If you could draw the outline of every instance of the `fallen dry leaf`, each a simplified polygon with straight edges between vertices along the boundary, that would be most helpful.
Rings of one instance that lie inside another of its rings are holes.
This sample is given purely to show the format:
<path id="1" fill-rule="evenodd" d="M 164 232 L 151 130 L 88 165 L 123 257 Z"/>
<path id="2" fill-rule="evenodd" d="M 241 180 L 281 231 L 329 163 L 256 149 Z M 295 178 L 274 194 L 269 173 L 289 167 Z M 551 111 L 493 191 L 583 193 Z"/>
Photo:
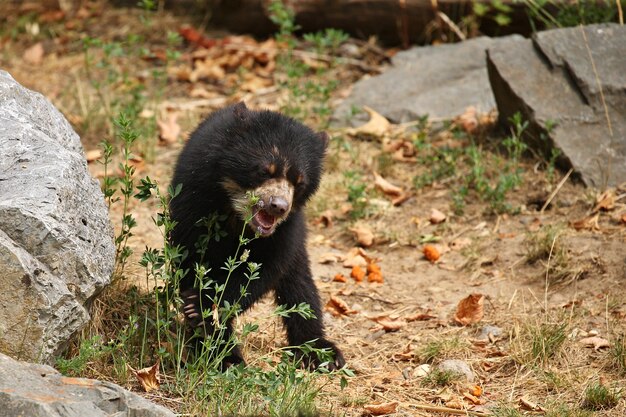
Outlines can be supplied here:
<path id="1" fill-rule="evenodd" d="M 131 369 L 145 391 L 148 392 L 159 389 L 159 363 L 157 362 L 156 364 L 150 367 L 139 370 Z"/>
<path id="2" fill-rule="evenodd" d="M 366 106 L 362 107 L 370 116 L 370 120 L 365 124 L 353 129 L 347 129 L 346 133 L 353 136 L 367 136 L 380 137 L 389 131 L 391 125 L 389 121 L 383 116 L 376 112 L 372 109 Z"/>
<path id="3" fill-rule="evenodd" d="M 370 228 L 363 225 L 348 229 L 353 232 L 356 236 L 357 241 L 361 246 L 366 247 L 371 247 L 374 242 L 374 235 Z"/>
<path id="4" fill-rule="evenodd" d="M 471 403 L 471 404 L 476 405 L 481 405 L 486 403 L 487 402 L 483 399 L 477 397 L 468 392 L 467 392 L 463 394 L 463 398 Z"/>
<path id="5" fill-rule="evenodd" d="M 392 360 L 397 361 L 409 361 L 413 359 L 414 355 L 414 348 L 412 344 L 410 343 L 409 342 L 401 352 L 394 353 L 392 356 Z"/>
<path id="6" fill-rule="evenodd" d="M 424 255 L 426 259 L 433 263 L 439 259 L 440 257 L 440 253 L 438 249 L 433 245 L 425 245 L 422 250 Z"/>
<path id="7" fill-rule="evenodd" d="M 340 282 L 344 283 L 347 282 L 347 278 L 342 274 L 338 273 L 333 277 L 333 281 L 336 282 Z"/>
<path id="8" fill-rule="evenodd" d="M 165 120 L 157 120 L 157 124 L 159 129 L 159 138 L 166 144 L 171 144 L 176 143 L 181 132 L 181 128 L 177 122 L 178 112 L 168 112 L 165 117 Z"/>
<path id="9" fill-rule="evenodd" d="M 358 311 L 350 309 L 347 303 L 339 297 L 331 295 L 331 296 L 325 307 L 326 310 L 330 312 L 333 316 L 337 317 L 346 316 L 350 314 L 356 314 Z"/>
<path id="10" fill-rule="evenodd" d="M 580 340 L 580 344 L 581 343 L 586 347 L 593 347 L 594 351 L 598 351 L 603 348 L 607 348 L 611 347 L 609 341 L 605 339 L 600 337 L 595 336 L 593 337 L 588 337 Z"/>
<path id="11" fill-rule="evenodd" d="M 86 150 L 85 155 L 87 162 L 92 162 L 96 161 L 101 158 L 102 158 L 104 152 L 100 149 L 93 149 L 91 150 L 87 151 Z"/>
<path id="12" fill-rule="evenodd" d="M 465 408 L 465 406 L 462 401 L 458 398 L 453 398 L 445 402 L 445 406 L 449 408 L 456 409 L 460 410 Z"/>
<path id="13" fill-rule="evenodd" d="M 478 114 L 477 109 L 473 106 L 468 106 L 465 110 L 461 115 L 456 118 L 457 123 L 465 132 L 470 133 L 474 133 L 477 129 L 479 125 Z"/>
<path id="14" fill-rule="evenodd" d="M 376 404 L 368 404 L 364 405 L 365 411 L 372 415 L 381 415 L 395 413 L 398 405 L 397 400 L 392 402 Z"/>
<path id="15" fill-rule="evenodd" d="M 577 230 L 600 230 L 599 222 L 599 212 L 586 217 L 585 218 L 570 222 L 570 226 Z"/>
<path id="16" fill-rule="evenodd" d="M 520 398 L 519 402 L 522 409 L 530 411 L 541 412 L 545 412 L 545 409 L 536 403 L 529 400 L 525 398 Z"/>
<path id="17" fill-rule="evenodd" d="M 430 215 L 429 221 L 433 224 L 439 224 L 445 221 L 447 217 L 445 214 L 437 209 L 433 208 Z"/>
<path id="18" fill-rule="evenodd" d="M 477 385 L 476 385 L 469 387 L 469 393 L 474 396 L 476 397 L 480 397 L 481 396 L 483 391 L 481 387 Z"/>
<path id="19" fill-rule="evenodd" d="M 382 192 L 388 195 L 397 197 L 404 194 L 402 188 L 396 186 L 390 183 L 381 176 L 374 171 L 375 182 L 375 186 L 379 188 Z"/>
<path id="20" fill-rule="evenodd" d="M 322 264 L 335 263 L 341 261 L 343 258 L 343 256 L 338 254 L 332 253 L 325 253 L 320 256 L 318 260 L 319 263 Z"/>
<path id="21" fill-rule="evenodd" d="M 382 274 L 378 272 L 372 272 L 367 275 L 368 281 L 370 283 L 381 283 L 381 285 L 384 281 Z"/>
<path id="22" fill-rule="evenodd" d="M 357 266 L 366 267 L 370 263 L 374 261 L 366 252 L 363 248 L 358 247 L 354 247 L 349 250 L 346 254 L 343 262 L 343 266 L 347 268 L 352 268 L 353 266 Z"/>
<path id="23" fill-rule="evenodd" d="M 43 61 L 44 53 L 45 53 L 43 45 L 40 41 L 34 45 L 26 49 L 23 55 L 23 60 L 29 64 L 34 65 L 40 65 Z"/>
<path id="24" fill-rule="evenodd" d="M 407 324 L 406 320 L 399 317 L 397 318 L 381 317 L 383 318 L 378 318 L 374 321 L 382 327 L 385 332 L 394 332 L 399 330 Z"/>
<path id="25" fill-rule="evenodd" d="M 406 317 L 405 318 L 407 322 L 418 321 L 425 321 L 437 318 L 437 316 L 429 314 L 428 312 L 424 313 L 419 313 L 419 312 Z"/>
<path id="26" fill-rule="evenodd" d="M 483 306 L 484 304 L 484 295 L 475 293 L 470 295 L 459 302 L 454 318 L 456 322 L 464 326 L 477 323 L 483 318 L 484 314 Z"/>
<path id="27" fill-rule="evenodd" d="M 358 266 L 354 266 L 351 271 L 351 277 L 357 282 L 362 282 L 364 278 L 366 275 L 366 273 L 362 268 Z"/>
<path id="28" fill-rule="evenodd" d="M 375 263 L 374 262 L 370 262 L 367 266 L 367 272 L 368 282 L 373 283 L 383 283 L 383 276 L 379 266 Z"/>
<path id="29" fill-rule="evenodd" d="M 597 196 L 596 200 L 596 204 L 592 212 L 595 213 L 599 211 L 609 211 L 615 208 L 616 197 L 615 194 L 615 190 L 609 189 Z"/>

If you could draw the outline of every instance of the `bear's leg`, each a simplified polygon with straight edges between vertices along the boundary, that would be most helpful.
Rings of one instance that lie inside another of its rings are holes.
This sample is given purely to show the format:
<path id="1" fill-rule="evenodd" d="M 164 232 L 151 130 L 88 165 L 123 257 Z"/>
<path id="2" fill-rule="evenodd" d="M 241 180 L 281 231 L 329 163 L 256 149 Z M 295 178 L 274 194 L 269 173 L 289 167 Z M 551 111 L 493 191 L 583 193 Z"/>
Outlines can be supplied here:
<path id="1" fill-rule="evenodd" d="M 208 354 L 210 362 L 215 357 L 224 355 L 224 347 L 230 350 L 220 362 L 220 369 L 223 371 L 230 366 L 245 362 L 239 346 L 234 339 L 231 320 L 228 320 L 221 331 L 218 331 L 213 324 L 213 315 L 209 314 L 204 320 L 202 310 L 210 309 L 208 301 L 210 297 L 206 297 L 201 298 L 199 289 L 192 288 L 181 292 L 184 303 L 184 313 L 188 328 L 193 329 L 194 333 L 190 340 L 191 345 L 198 356 L 202 354 Z M 199 303 L 201 299 L 205 300 L 204 304 Z"/>
<path id="2" fill-rule="evenodd" d="M 289 272 L 280 279 L 275 290 L 277 304 L 292 307 L 301 303 L 308 303 L 316 318 L 306 319 L 299 314 L 294 313 L 283 319 L 290 345 L 297 346 L 315 340 L 312 345 L 316 348 L 332 350 L 333 359 L 327 366 L 330 371 L 341 368 L 346 364 L 341 352 L 334 344 L 325 338 L 323 327 L 321 303 L 317 289 L 313 281 L 307 258 L 302 262 L 295 262 Z M 315 353 L 301 354 L 304 366 L 308 368 L 318 368 L 321 362 Z"/>

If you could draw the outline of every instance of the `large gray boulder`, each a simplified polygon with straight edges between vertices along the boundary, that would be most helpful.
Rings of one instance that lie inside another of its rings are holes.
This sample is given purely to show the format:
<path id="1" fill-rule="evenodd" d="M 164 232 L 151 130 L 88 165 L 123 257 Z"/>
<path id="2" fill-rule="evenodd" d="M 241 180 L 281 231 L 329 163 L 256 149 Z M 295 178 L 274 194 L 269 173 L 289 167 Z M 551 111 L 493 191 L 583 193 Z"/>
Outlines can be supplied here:
<path id="1" fill-rule="evenodd" d="M 93 298 L 110 280 L 114 265 L 115 250 L 106 206 L 98 183 L 89 175 L 79 138 L 62 114 L 44 97 L 21 86 L 6 72 L 0 70 L 0 289 L 0 350 L 14 357 L 33 361 L 50 362 L 66 345 L 68 339 L 89 321 L 88 307 Z"/>
<path id="2" fill-rule="evenodd" d="M 551 30 L 539 33 L 530 40 L 520 39 L 504 47 L 496 44 L 489 48 L 487 58 L 490 82 L 498 105 L 499 117 L 504 124 L 514 112 L 520 112 L 525 120 L 531 122 L 529 139 L 533 145 L 543 150 L 549 155 L 554 146 L 563 154 L 562 163 L 567 167 L 573 167 L 587 185 L 597 187 L 620 184 L 626 180 L 626 26 L 611 24 Z"/>
<path id="3" fill-rule="evenodd" d="M 128 391 L 113 383 L 81 378 L 66 378 L 50 366 L 20 362 L 0 353 L 0 414 L 4 417 L 109 417 L 175 417 L 174 413 L 164 407 L 156 405 L 141 397 Z"/>
<path id="4" fill-rule="evenodd" d="M 485 50 L 497 46 L 504 49 L 510 44 L 523 38 L 516 35 L 508 37 L 496 38 L 481 37 L 455 44 L 448 44 L 437 46 L 417 47 L 398 53 L 392 60 L 393 66 L 380 75 L 362 79 L 355 84 L 351 93 L 337 108 L 333 116 L 337 125 L 349 124 L 353 107 L 360 109 L 364 104 L 394 122 L 406 122 L 427 115 L 433 118 L 451 119 L 463 113 L 467 107 L 473 106 L 482 112 L 488 112 L 496 107 L 489 83 L 485 59 Z"/>

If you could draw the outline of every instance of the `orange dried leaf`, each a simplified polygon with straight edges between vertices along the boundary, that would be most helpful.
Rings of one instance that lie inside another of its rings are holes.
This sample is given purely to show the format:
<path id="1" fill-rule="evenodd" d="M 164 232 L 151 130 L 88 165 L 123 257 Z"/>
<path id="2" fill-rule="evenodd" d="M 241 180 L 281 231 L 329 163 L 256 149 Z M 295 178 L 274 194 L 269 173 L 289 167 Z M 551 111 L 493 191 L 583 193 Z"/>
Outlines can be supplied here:
<path id="1" fill-rule="evenodd" d="M 333 277 L 333 281 L 336 282 L 343 282 L 343 283 L 347 282 L 347 279 L 343 274 L 339 273 Z"/>
<path id="2" fill-rule="evenodd" d="M 388 132 L 391 126 L 390 122 L 384 117 L 370 108 L 366 106 L 362 107 L 370 116 L 370 120 L 365 124 L 354 129 L 349 129 L 345 132 L 350 135 L 357 136 L 369 136 L 380 137 Z"/>
<path id="3" fill-rule="evenodd" d="M 414 355 L 414 347 L 410 343 L 406 345 L 405 349 L 401 352 L 394 353 L 392 356 L 392 360 L 397 361 L 409 361 L 413 359 Z"/>
<path id="4" fill-rule="evenodd" d="M 159 129 L 159 138 L 167 144 L 171 144 L 176 142 L 181 132 L 181 128 L 177 122 L 178 113 L 174 112 L 168 112 L 164 120 L 157 120 L 157 124 Z"/>
<path id="5" fill-rule="evenodd" d="M 350 309 L 348 305 L 345 301 L 340 298 L 336 296 L 331 296 L 325 307 L 326 310 L 336 317 L 345 316 L 351 314 L 355 314 L 356 310 Z"/>
<path id="6" fill-rule="evenodd" d="M 405 318 L 407 322 L 418 321 L 425 321 L 437 318 L 437 316 L 429 314 L 428 312 L 424 313 L 416 313 Z"/>
<path id="7" fill-rule="evenodd" d="M 456 121 L 465 132 L 470 133 L 474 133 L 479 126 L 478 113 L 474 106 L 470 106 L 465 109 L 464 113 L 457 117 Z"/>
<path id="8" fill-rule="evenodd" d="M 465 326 L 479 322 L 483 318 L 484 312 L 483 308 L 484 302 L 484 295 L 480 294 L 471 294 L 459 302 L 454 318 L 456 322 L 464 326 Z"/>
<path id="9" fill-rule="evenodd" d="M 103 154 L 102 150 L 100 149 L 94 149 L 85 152 L 85 155 L 87 162 L 92 162 L 96 161 L 101 158 L 102 158 Z"/>
<path id="10" fill-rule="evenodd" d="M 356 241 L 357 239 L 358 244 L 364 247 L 371 247 L 374 242 L 374 235 L 370 228 L 363 226 L 360 226 L 348 229 L 353 232 L 356 236 Z"/>
<path id="11" fill-rule="evenodd" d="M 616 200 L 615 191 L 610 189 L 604 192 L 598 196 L 597 195 L 596 201 L 596 205 L 592 212 L 605 211 L 609 211 L 615 208 L 615 204 Z"/>
<path id="12" fill-rule="evenodd" d="M 598 351 L 603 348 L 607 348 L 611 347 L 609 341 L 605 339 L 600 337 L 595 336 L 593 337 L 589 337 L 581 339 L 580 341 L 584 346 L 589 347 L 593 347 L 594 351 Z"/>
<path id="13" fill-rule="evenodd" d="M 362 282 L 366 274 L 364 270 L 362 268 L 358 266 L 354 266 L 351 271 L 351 277 L 355 279 L 355 281 L 360 282 Z"/>
<path id="14" fill-rule="evenodd" d="M 379 273 L 381 273 L 381 270 L 379 265 L 374 262 L 370 262 L 367 266 L 367 272 L 370 273 L 374 272 Z"/>
<path id="15" fill-rule="evenodd" d="M 599 213 L 574 221 L 570 222 L 570 224 L 574 229 L 579 230 L 600 230 L 599 222 Z"/>
<path id="16" fill-rule="evenodd" d="M 370 272 L 367 277 L 368 277 L 368 282 L 373 283 L 382 283 L 384 282 L 382 274 L 378 272 Z"/>
<path id="17" fill-rule="evenodd" d="M 405 320 L 401 318 L 391 318 L 387 316 L 385 317 L 381 317 L 374 320 L 377 323 L 387 332 L 394 332 L 399 330 L 407 324 Z"/>
<path id="18" fill-rule="evenodd" d="M 472 395 L 476 397 L 480 397 L 482 394 L 482 389 L 480 386 L 476 385 L 471 387 L 470 386 L 469 393 Z"/>
<path id="19" fill-rule="evenodd" d="M 134 369 L 133 372 L 143 388 L 145 392 L 149 392 L 153 390 L 157 390 L 159 387 L 159 363 L 157 362 L 156 364 L 150 367 L 135 371 Z"/>
<path id="20" fill-rule="evenodd" d="M 423 248 L 423 253 L 427 260 L 431 262 L 433 262 L 437 261 L 440 257 L 440 253 L 438 249 L 435 246 L 431 245 L 425 245 Z"/>
<path id="21" fill-rule="evenodd" d="M 355 266 L 359 266 L 364 267 L 372 260 L 363 249 L 355 247 L 349 250 L 344 259 L 343 264 L 344 267 L 351 268 Z"/>
<path id="22" fill-rule="evenodd" d="M 444 213 L 437 209 L 433 208 L 430 215 L 430 219 L 429 219 L 432 224 L 439 224 L 445 221 L 447 217 Z"/>
<path id="23" fill-rule="evenodd" d="M 25 50 L 23 55 L 23 59 L 29 64 L 34 65 L 40 65 L 43 61 L 44 53 L 45 53 L 42 42 L 39 42 Z"/>
<path id="24" fill-rule="evenodd" d="M 485 400 L 477 397 L 468 392 L 467 392 L 463 394 L 464 399 L 465 399 L 474 405 L 481 405 L 485 403 Z"/>
<path id="25" fill-rule="evenodd" d="M 390 414 L 395 413 L 398 405 L 397 401 L 385 403 L 377 404 L 370 404 L 364 405 L 365 411 L 372 415 L 379 415 Z"/>
<path id="26" fill-rule="evenodd" d="M 382 192 L 388 195 L 396 197 L 401 195 L 405 192 L 401 188 L 394 185 L 389 182 L 382 177 L 378 174 L 374 172 L 375 182 L 375 186 L 379 188 Z"/>

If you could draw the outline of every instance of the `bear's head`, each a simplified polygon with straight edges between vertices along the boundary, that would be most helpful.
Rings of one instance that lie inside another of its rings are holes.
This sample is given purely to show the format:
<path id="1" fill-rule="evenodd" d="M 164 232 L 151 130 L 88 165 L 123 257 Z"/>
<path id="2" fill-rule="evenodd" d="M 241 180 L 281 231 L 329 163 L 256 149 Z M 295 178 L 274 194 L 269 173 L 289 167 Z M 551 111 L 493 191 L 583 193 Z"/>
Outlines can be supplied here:
<path id="1" fill-rule="evenodd" d="M 232 208 L 242 220 L 247 221 L 254 232 L 263 237 L 272 235 L 280 223 L 286 220 L 293 211 L 301 209 L 318 188 L 323 168 L 323 160 L 329 139 L 326 133 L 318 133 L 293 119 L 274 112 L 249 110 L 243 102 L 229 108 L 233 120 L 226 133 L 228 141 L 220 159 L 220 168 L 223 174 L 222 185 L 229 197 Z"/>

